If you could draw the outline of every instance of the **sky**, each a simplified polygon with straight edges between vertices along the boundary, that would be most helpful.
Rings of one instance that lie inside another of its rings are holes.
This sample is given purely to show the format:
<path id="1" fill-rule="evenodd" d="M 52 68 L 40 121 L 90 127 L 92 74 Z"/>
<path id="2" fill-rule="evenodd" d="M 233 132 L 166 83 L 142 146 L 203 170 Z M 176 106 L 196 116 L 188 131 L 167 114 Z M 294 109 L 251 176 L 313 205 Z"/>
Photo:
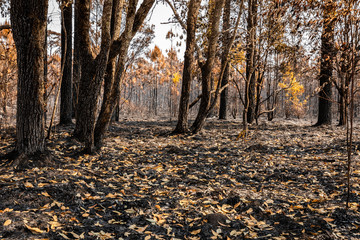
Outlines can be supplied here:
<path id="1" fill-rule="evenodd" d="M 174 32 L 178 32 L 181 30 L 179 26 L 175 26 L 175 24 L 161 24 L 163 23 L 167 23 L 169 19 L 172 15 L 172 11 L 166 4 L 158 3 L 155 7 L 150 13 L 148 17 L 149 23 L 155 25 L 155 37 L 153 41 L 152 47 L 156 44 L 163 52 L 165 55 L 165 51 L 171 48 L 171 41 L 168 39 L 166 39 L 166 35 L 171 28 Z M 49 5 L 49 19 L 50 17 L 49 29 L 60 33 L 60 10 L 58 4 L 55 0 L 50 0 Z M 182 43 L 178 57 L 181 59 L 183 58 L 185 44 Z M 175 45 L 175 43 L 172 44 Z"/>

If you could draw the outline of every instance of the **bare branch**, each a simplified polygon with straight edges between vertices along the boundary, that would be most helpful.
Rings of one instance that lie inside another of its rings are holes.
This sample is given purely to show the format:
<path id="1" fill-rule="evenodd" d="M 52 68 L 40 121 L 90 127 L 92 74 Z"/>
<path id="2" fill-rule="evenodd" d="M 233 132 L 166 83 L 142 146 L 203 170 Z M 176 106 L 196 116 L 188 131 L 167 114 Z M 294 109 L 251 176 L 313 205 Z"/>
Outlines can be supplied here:
<path id="1" fill-rule="evenodd" d="M 11 29 L 11 25 L 7 24 L 3 25 L 0 26 L 0 31 L 3 30 L 7 29 Z"/>

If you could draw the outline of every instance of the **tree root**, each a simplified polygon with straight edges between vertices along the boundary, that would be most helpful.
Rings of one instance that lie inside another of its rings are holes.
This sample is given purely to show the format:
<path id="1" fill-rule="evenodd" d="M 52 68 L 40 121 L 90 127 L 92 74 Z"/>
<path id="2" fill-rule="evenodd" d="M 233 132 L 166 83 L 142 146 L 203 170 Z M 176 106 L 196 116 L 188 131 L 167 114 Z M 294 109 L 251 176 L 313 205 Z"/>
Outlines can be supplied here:
<path id="1" fill-rule="evenodd" d="M 19 153 L 15 151 L 7 155 L 11 156 L 7 159 L 10 160 L 10 166 L 16 170 L 20 171 L 32 168 L 40 167 L 38 168 L 47 167 L 55 167 L 59 164 L 53 159 L 53 157 L 50 151 L 39 152 L 32 154 Z"/>

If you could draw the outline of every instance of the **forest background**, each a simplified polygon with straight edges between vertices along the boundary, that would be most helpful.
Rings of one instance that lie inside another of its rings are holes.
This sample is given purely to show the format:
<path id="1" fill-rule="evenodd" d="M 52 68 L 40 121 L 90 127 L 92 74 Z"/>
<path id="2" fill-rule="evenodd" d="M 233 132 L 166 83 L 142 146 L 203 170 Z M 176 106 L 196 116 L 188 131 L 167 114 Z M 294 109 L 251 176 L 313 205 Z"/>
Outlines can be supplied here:
<path id="1" fill-rule="evenodd" d="M 270 121 L 274 116 L 283 117 L 310 118 L 315 124 L 318 111 L 318 99 L 317 94 L 321 89 L 318 82 L 320 69 L 319 64 L 321 57 L 321 32 L 323 21 L 320 3 L 284 3 L 276 2 L 263 2 L 258 5 L 256 11 L 255 41 L 254 50 L 256 74 L 257 116 L 266 115 Z M 154 42 L 154 28 L 133 41 L 134 47 L 129 53 L 129 61 L 121 90 L 118 115 L 129 117 L 159 117 L 176 120 L 181 89 L 181 83 L 183 52 L 179 52 L 185 45 L 186 34 L 174 17 L 169 24 L 176 30 L 160 37 Z M 331 110 L 340 125 L 345 124 L 345 106 L 348 100 L 344 93 L 349 85 L 350 60 L 343 57 L 350 58 L 350 44 L 355 44 L 354 49 L 358 49 L 357 30 L 352 28 L 355 39 L 351 38 L 349 20 L 355 27 L 358 20 L 345 16 L 350 10 L 353 18 L 357 17 L 356 3 L 351 9 L 347 6 L 339 4 L 337 20 L 334 24 L 334 46 L 337 52 L 334 61 L 332 87 L 335 94 L 330 101 L 334 103 Z M 230 83 L 226 90 L 227 106 L 226 115 L 235 118 L 242 118 L 245 107 L 246 73 L 246 50 L 247 21 L 247 12 L 242 9 L 240 25 L 231 48 L 230 63 Z M 16 111 L 16 61 L 14 43 L 9 31 L 3 30 L 2 47 L 4 52 L 1 97 L 1 127 L 14 123 Z M 52 10 L 49 14 L 50 27 L 48 38 L 48 68 L 46 88 L 48 98 L 47 111 L 49 123 L 56 102 L 61 72 L 61 34 L 50 29 L 59 30 L 60 12 L 56 13 Z M 102 2 L 94 1 L 91 12 L 93 48 L 99 48 L 100 44 Z M 196 80 L 192 82 L 191 102 L 201 94 L 200 76 L 194 76 Z M 237 4 L 230 12 L 231 31 L 233 30 L 239 8 Z M 220 53 L 223 43 L 219 40 L 218 60 L 214 67 L 216 75 L 221 69 Z M 203 25 L 200 29 L 198 38 L 206 38 Z M 198 107 L 196 104 L 190 111 L 191 116 L 195 117 Z M 60 120 L 60 107 L 56 107 L 55 119 Z M 206 10 L 198 21 L 207 22 Z M 355 116 L 359 114 L 358 104 L 355 103 Z M 218 77 L 213 77 L 212 85 L 216 86 Z M 156 19 L 156 13 L 151 12 L 149 18 Z M 216 103 L 214 113 L 219 110 L 219 103 Z M 164 1 L 156 5 L 164 9 Z M 171 7 L 167 7 L 167 12 L 171 11 Z M 184 19 L 187 12 L 182 13 Z M 224 40 L 224 34 L 219 38 Z M 168 47 L 164 49 L 165 41 Z M 52 2 L 50 6 L 58 3 Z M 153 46 L 161 45 L 161 48 Z"/>

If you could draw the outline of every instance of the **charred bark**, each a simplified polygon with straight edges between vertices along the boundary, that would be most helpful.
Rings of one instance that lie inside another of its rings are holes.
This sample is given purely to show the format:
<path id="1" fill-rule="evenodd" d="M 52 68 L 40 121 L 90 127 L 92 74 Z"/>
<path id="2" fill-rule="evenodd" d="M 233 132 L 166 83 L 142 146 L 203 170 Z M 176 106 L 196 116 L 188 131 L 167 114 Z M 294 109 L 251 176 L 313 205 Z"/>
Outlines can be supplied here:
<path id="1" fill-rule="evenodd" d="M 75 3 L 74 20 L 74 43 L 73 60 L 73 87 L 72 85 L 73 91 L 73 96 L 72 117 L 75 118 L 76 112 L 76 108 L 78 100 L 79 93 L 79 89 L 81 74 L 81 66 L 80 55 L 79 51 L 80 45 L 79 26 L 79 22 L 78 11 L 76 11 L 77 6 Z M 75 2 L 79 1 L 80 0 L 75 0 Z"/>
<path id="2" fill-rule="evenodd" d="M 190 0 L 187 21 L 187 30 L 186 49 L 184 57 L 184 63 L 182 81 L 182 88 L 179 106 L 179 110 L 177 126 L 173 132 L 175 134 L 181 134 L 189 132 L 188 120 L 189 108 L 190 94 L 191 82 L 193 78 L 193 74 L 192 74 L 195 62 L 194 58 L 194 54 L 196 41 L 196 37 L 195 37 L 197 17 L 200 6 L 201 0 Z"/>
<path id="3" fill-rule="evenodd" d="M 72 111 L 73 106 L 72 79 L 72 4 L 67 4 L 66 1 L 63 1 L 62 17 L 63 17 L 62 23 L 61 38 L 61 62 L 63 70 L 61 85 L 61 91 L 60 114 L 60 124 L 66 125 L 68 124 L 72 124 Z"/>
<path id="4" fill-rule="evenodd" d="M 48 0 L 11 0 L 11 20 L 14 39 L 17 50 L 18 78 L 17 106 L 16 129 L 16 146 L 15 151 L 21 155 L 31 155 L 37 153 L 41 153 L 45 151 L 45 137 L 44 109 L 45 105 L 44 98 L 44 69 L 45 41 L 47 21 Z"/>
<path id="5" fill-rule="evenodd" d="M 206 57 L 206 62 L 201 65 L 201 70 L 202 80 L 201 78 L 202 86 L 202 95 L 198 113 L 196 118 L 194 122 L 191 127 L 192 133 L 196 133 L 200 131 L 204 124 L 210 108 L 211 104 L 211 82 L 212 70 L 216 55 L 217 43 L 219 36 L 219 25 L 222 11 L 224 4 L 224 0 L 216 1 L 214 6 L 212 6 L 210 20 L 210 33 L 208 37 L 208 47 Z"/>
<path id="6" fill-rule="evenodd" d="M 118 40 L 114 41 L 114 43 L 111 47 L 110 56 L 110 62 L 116 57 L 118 57 L 115 73 L 111 78 L 107 79 L 106 88 L 104 92 L 104 98 L 98 119 L 95 128 L 95 145 L 100 148 L 105 135 L 111 120 L 112 115 L 117 103 L 119 102 L 120 92 L 120 87 L 121 85 L 125 67 L 128 50 L 131 41 L 143 23 L 148 13 L 155 2 L 155 0 L 145 0 L 136 12 L 137 0 L 134 0 L 129 3 L 127 14 L 125 29 Z"/>
<path id="7" fill-rule="evenodd" d="M 246 46 L 246 77 L 245 96 L 244 119 L 245 124 L 254 122 L 255 117 L 255 107 L 256 85 L 256 41 L 257 14 L 258 5 L 257 0 L 249 0 L 248 3 L 247 31 Z"/>
<path id="8" fill-rule="evenodd" d="M 79 43 L 79 50 L 82 69 L 79 91 L 79 96 L 76 114 L 76 124 L 74 136 L 85 143 L 85 147 L 84 152 L 88 152 L 90 153 L 95 151 L 94 138 L 94 134 L 97 112 L 97 105 L 100 95 L 101 84 L 105 74 L 106 68 L 108 62 L 109 52 L 111 44 L 110 27 L 112 8 L 112 1 L 110 0 L 105 1 L 103 10 L 102 23 L 102 37 L 101 46 L 99 54 L 95 57 L 91 49 L 90 36 L 89 37 L 90 23 L 90 0 L 76 1 L 76 13 L 78 17 L 77 21 L 79 25 L 78 33 L 80 38 Z"/>
<path id="9" fill-rule="evenodd" d="M 225 3 L 224 11 L 223 16 L 223 29 L 224 33 L 223 38 L 223 52 L 221 62 L 221 69 L 224 69 L 223 78 L 222 76 L 221 83 L 221 87 L 223 87 L 227 85 L 229 81 L 229 74 L 230 72 L 228 60 L 228 54 L 225 48 L 229 45 L 229 41 L 231 40 L 230 31 L 230 22 L 231 4 L 231 0 L 226 0 Z M 221 93 L 220 100 L 219 119 L 227 119 L 228 94 L 228 88 L 226 87 Z"/>
<path id="10" fill-rule="evenodd" d="M 320 74 L 319 81 L 321 89 L 319 93 L 319 97 L 318 120 L 315 126 L 324 125 L 330 125 L 332 122 L 332 74 L 333 70 L 334 48 L 334 34 L 335 20 L 334 18 L 335 4 L 332 0 L 328 0 L 324 2 L 323 13 L 323 20 L 324 18 L 321 40 L 321 55 Z"/>

